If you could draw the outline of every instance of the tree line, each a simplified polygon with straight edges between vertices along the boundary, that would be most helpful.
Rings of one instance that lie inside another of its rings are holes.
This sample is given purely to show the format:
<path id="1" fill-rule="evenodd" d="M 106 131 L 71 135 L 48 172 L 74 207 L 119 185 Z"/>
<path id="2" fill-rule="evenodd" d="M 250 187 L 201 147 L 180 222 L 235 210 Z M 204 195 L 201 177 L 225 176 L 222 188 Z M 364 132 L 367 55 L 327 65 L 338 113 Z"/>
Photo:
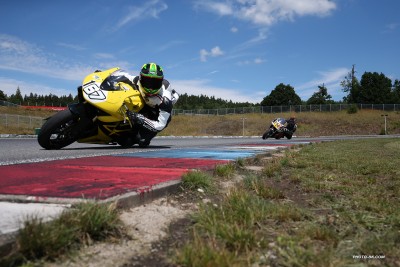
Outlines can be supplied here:
<path id="1" fill-rule="evenodd" d="M 195 109 L 210 109 L 229 108 L 259 106 L 301 105 L 305 104 L 310 105 L 326 104 L 345 103 L 351 104 L 353 103 L 372 104 L 400 104 L 400 82 L 397 78 L 393 83 L 391 79 L 387 77 L 382 73 L 372 72 L 365 72 L 361 77 L 360 82 L 355 76 L 355 68 L 353 64 L 351 71 L 346 75 L 341 83 L 342 89 L 347 95 L 341 101 L 334 101 L 328 92 L 328 88 L 323 84 L 319 85 L 315 93 L 308 99 L 304 101 L 297 95 L 294 88 L 289 84 L 280 83 L 272 90 L 269 95 L 265 96 L 261 102 L 256 104 L 247 102 L 234 102 L 217 98 L 204 95 L 196 96 L 195 95 L 181 94 L 178 102 L 174 107 L 178 109 L 190 110 Z M 77 96 L 67 95 L 62 96 L 52 95 L 40 95 L 31 93 L 27 95 L 22 96 L 19 86 L 14 94 L 8 96 L 0 89 L 0 100 L 10 102 L 19 105 L 34 105 L 43 106 L 47 105 L 58 106 L 65 106 L 70 103 L 77 101 Z"/>
<path id="2" fill-rule="evenodd" d="M 328 92 L 328 88 L 323 84 L 318 86 L 318 90 L 306 101 L 302 101 L 290 84 L 286 85 L 282 83 L 275 87 L 275 89 L 261 101 L 260 105 L 265 106 L 290 105 L 300 105 L 305 104 L 309 105 L 314 104 L 323 104 L 346 103 L 350 104 L 354 103 L 369 104 L 400 104 L 400 81 L 396 79 L 393 83 L 391 79 L 387 77 L 382 73 L 372 72 L 364 72 L 359 82 L 355 75 L 355 69 L 353 64 L 352 70 L 343 78 L 345 79 L 341 81 L 342 91 L 348 94 L 341 101 L 337 102 L 333 101 L 331 96 Z"/>
<path id="3" fill-rule="evenodd" d="M 27 95 L 22 96 L 21 92 L 19 87 L 18 87 L 15 94 L 8 96 L 0 89 L 0 101 L 5 101 L 13 103 L 18 105 L 31 106 L 65 106 L 69 103 L 71 103 L 78 100 L 77 96 L 73 97 L 72 94 L 60 96 L 55 95 L 51 94 L 47 95 L 40 95 L 31 93 Z"/>

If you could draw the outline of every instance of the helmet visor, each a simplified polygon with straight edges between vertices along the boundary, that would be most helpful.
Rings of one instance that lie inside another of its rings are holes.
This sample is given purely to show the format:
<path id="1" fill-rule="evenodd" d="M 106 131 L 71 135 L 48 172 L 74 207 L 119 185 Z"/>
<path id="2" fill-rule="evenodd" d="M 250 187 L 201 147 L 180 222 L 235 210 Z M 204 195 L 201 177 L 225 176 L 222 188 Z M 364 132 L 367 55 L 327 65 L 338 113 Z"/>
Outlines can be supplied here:
<path id="1" fill-rule="evenodd" d="M 161 76 L 160 78 L 156 77 L 150 77 L 142 74 L 140 78 L 140 81 L 143 88 L 146 94 L 152 95 L 153 94 L 157 94 L 161 88 L 163 80 L 163 79 Z"/>

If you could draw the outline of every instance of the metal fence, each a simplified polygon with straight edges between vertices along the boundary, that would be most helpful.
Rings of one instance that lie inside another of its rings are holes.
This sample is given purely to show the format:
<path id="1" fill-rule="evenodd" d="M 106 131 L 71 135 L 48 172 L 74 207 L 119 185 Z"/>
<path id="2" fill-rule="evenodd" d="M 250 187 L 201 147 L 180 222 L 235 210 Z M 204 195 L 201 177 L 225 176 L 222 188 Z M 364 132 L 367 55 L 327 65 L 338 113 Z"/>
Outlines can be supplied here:
<path id="1" fill-rule="evenodd" d="M 39 128 L 42 126 L 44 118 L 40 117 L 26 116 L 21 115 L 5 114 L 0 114 L 0 125 L 3 129 L 3 127 L 7 128 L 10 127 L 23 128 L 21 127 L 28 128 Z"/>
<path id="2" fill-rule="evenodd" d="M 270 113 L 313 112 L 329 112 L 346 110 L 352 106 L 356 105 L 359 110 L 370 110 L 393 111 L 400 111 L 400 104 L 329 104 L 325 105 L 298 105 L 276 106 L 260 106 L 250 107 L 232 108 L 210 109 L 200 109 L 190 110 L 174 109 L 173 112 L 174 115 L 221 115 L 236 114 L 259 113 Z"/>
<path id="3" fill-rule="evenodd" d="M 0 106 L 11 106 L 15 107 L 19 106 L 19 105 L 6 101 L 0 100 Z"/>

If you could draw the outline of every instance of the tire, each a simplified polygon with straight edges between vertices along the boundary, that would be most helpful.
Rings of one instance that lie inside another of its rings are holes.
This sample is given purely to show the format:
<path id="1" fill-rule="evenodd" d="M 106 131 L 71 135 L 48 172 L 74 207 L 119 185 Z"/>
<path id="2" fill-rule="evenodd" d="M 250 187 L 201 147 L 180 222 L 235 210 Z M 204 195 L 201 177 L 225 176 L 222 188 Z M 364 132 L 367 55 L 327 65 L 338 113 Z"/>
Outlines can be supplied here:
<path id="1" fill-rule="evenodd" d="M 268 133 L 264 133 L 262 137 L 263 140 L 264 138 L 264 140 L 268 138 L 268 136 L 269 138 Z"/>
<path id="2" fill-rule="evenodd" d="M 284 137 L 285 135 L 281 132 L 277 132 L 274 136 L 274 138 L 278 140 Z"/>
<path id="3" fill-rule="evenodd" d="M 151 141 L 140 141 L 139 144 L 140 149 L 141 148 L 145 148 L 149 146 L 150 142 Z"/>
<path id="4" fill-rule="evenodd" d="M 263 134 L 262 139 L 264 139 L 264 140 L 272 136 L 273 135 L 273 131 L 274 130 L 270 129 L 268 130 Z"/>
<path id="5" fill-rule="evenodd" d="M 79 131 L 75 130 L 79 119 L 73 115 L 69 109 L 67 109 L 57 113 L 46 121 L 43 125 L 38 136 L 38 142 L 40 146 L 48 150 L 60 149 L 71 144 L 77 140 L 78 138 Z"/>
<path id="6" fill-rule="evenodd" d="M 128 137 L 122 137 L 124 138 L 120 138 L 117 142 L 122 148 L 131 148 L 134 144 L 135 146 L 135 143 L 133 139 L 134 138 Z"/>

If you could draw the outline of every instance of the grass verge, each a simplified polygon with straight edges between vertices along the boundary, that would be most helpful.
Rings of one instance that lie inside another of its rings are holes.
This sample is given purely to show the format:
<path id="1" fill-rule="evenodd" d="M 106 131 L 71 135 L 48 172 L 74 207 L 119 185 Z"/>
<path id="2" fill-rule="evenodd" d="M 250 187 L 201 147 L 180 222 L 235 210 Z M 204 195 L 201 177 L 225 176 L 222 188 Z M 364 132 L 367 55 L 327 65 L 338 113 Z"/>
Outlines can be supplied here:
<path id="1" fill-rule="evenodd" d="M 40 262 L 45 261 L 52 261 L 83 245 L 91 244 L 93 241 L 97 241 L 112 237 L 119 237 L 123 235 L 123 229 L 119 219 L 119 214 L 115 204 L 111 204 L 107 205 L 90 202 L 86 202 L 78 205 L 72 209 L 64 211 L 59 217 L 49 222 L 45 222 L 36 216 L 32 216 L 24 221 L 24 226 L 17 235 L 17 244 L 15 250 L 7 257 L 0 259 L 0 266 L 40 266 Z"/>
<path id="2" fill-rule="evenodd" d="M 400 140 L 396 138 L 330 142 L 310 145 L 298 150 L 288 150 L 283 157 L 271 160 L 264 164 L 262 170 L 257 172 L 235 169 L 243 178 L 241 182 L 216 202 L 203 204 L 193 218 L 190 240 L 175 250 L 173 260 L 175 264 L 185 266 L 400 266 L 400 260 L 400 168 Z"/>

